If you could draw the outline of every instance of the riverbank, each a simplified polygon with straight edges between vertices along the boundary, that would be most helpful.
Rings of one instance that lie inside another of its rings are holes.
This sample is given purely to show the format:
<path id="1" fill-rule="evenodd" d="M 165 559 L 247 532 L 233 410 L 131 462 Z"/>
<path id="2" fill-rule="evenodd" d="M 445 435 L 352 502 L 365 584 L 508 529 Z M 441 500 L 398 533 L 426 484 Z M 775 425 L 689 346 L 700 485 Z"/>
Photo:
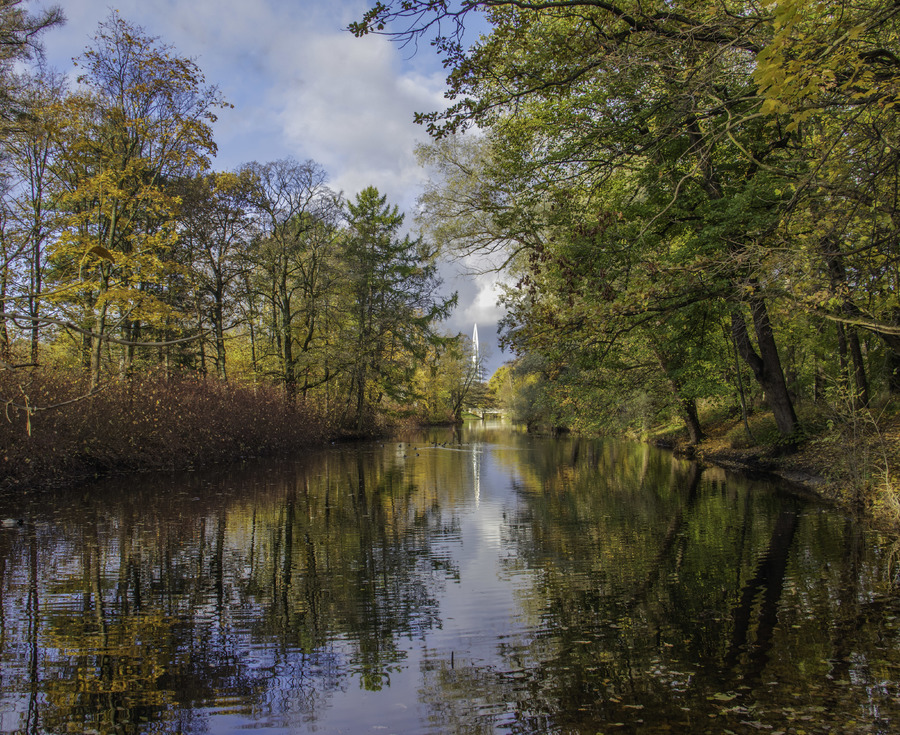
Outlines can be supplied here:
<path id="1" fill-rule="evenodd" d="M 733 471 L 777 477 L 796 487 L 833 502 L 850 512 L 862 513 L 882 529 L 900 534 L 900 414 L 882 410 L 877 414 L 867 411 L 853 422 L 844 422 L 829 416 L 810 414 L 804 417 L 805 435 L 796 448 L 788 449 L 779 440 L 770 414 L 758 412 L 746 424 L 739 418 L 719 418 L 704 424 L 705 437 L 699 445 L 691 447 L 682 431 L 663 430 L 648 437 L 652 444 L 672 449 L 678 454 Z"/>

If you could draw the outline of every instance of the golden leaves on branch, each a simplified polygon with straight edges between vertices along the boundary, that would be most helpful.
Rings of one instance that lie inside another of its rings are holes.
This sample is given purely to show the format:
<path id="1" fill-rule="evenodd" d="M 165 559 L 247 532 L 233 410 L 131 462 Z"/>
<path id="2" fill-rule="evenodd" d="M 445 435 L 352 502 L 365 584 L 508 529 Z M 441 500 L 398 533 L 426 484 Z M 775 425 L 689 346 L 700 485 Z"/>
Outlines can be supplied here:
<path id="1" fill-rule="evenodd" d="M 768 0 L 764 5 L 772 10 L 772 40 L 757 56 L 753 77 L 762 100 L 760 111 L 765 115 L 789 115 L 786 131 L 793 132 L 820 110 L 836 105 L 857 108 L 871 105 L 879 111 L 892 108 L 900 102 L 900 59 L 890 50 L 896 39 L 895 8 L 875 3 L 855 9 L 844 8 L 838 13 L 833 3 L 816 0 Z"/>

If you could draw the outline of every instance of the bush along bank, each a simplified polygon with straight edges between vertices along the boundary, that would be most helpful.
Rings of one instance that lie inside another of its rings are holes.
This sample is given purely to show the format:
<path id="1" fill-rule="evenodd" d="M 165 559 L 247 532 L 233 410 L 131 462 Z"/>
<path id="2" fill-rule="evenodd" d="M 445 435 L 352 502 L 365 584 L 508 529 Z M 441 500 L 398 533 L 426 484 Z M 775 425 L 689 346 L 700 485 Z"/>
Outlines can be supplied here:
<path id="1" fill-rule="evenodd" d="M 341 435 L 340 428 L 322 405 L 301 400 L 289 401 L 279 387 L 233 384 L 193 377 L 152 374 L 116 382 L 87 397 L 84 381 L 63 371 L 32 371 L 24 382 L 21 374 L 0 373 L 0 388 L 6 398 L 5 415 L 0 416 L 0 488 L 11 489 L 33 486 L 74 484 L 110 473 L 183 469 L 265 455 L 288 452 L 306 446 L 324 443 Z"/>

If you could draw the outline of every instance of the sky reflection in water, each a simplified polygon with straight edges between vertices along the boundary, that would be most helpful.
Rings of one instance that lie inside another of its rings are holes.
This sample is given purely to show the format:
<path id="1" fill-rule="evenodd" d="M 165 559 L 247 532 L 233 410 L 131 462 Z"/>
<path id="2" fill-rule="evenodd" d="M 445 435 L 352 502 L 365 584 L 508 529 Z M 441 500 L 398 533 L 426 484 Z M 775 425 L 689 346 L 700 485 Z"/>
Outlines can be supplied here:
<path id="1" fill-rule="evenodd" d="M 894 544 L 825 507 L 769 486 L 699 468 L 645 446 L 614 442 L 534 438 L 494 424 L 385 442 L 331 447 L 298 460 L 165 477 L 122 478 L 73 493 L 1 499 L 0 517 L 24 520 L 0 528 L 0 732 L 240 733 L 250 728 L 276 732 L 592 733 L 599 732 L 890 732 L 898 728 L 900 621 Z"/>

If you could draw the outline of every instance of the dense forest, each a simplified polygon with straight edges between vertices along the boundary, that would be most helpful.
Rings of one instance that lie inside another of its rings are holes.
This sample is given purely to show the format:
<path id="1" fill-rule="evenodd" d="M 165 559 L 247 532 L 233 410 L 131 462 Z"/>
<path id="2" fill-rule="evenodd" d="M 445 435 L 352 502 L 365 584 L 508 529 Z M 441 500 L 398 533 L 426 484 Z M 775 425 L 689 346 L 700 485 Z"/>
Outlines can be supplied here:
<path id="1" fill-rule="evenodd" d="M 76 61 L 77 81 L 71 82 L 42 64 L 38 39 L 52 44 L 52 27 L 64 21 L 59 10 L 31 16 L 20 0 L 1 1 L 3 122 L 0 138 L 0 356 L 7 466 L 44 463 L 51 454 L 83 455 L 88 464 L 131 466 L 128 446 L 156 446 L 153 466 L 197 462 L 211 440 L 219 453 L 241 455 L 257 446 L 366 434 L 403 418 L 432 421 L 458 419 L 475 374 L 471 343 L 463 336 L 442 334 L 439 325 L 456 303 L 441 290 L 435 247 L 409 234 L 403 213 L 372 185 L 350 200 L 327 186 L 327 173 L 314 161 L 250 162 L 233 171 L 215 171 L 212 123 L 227 103 L 194 62 L 113 12 L 100 24 L 93 42 Z M 211 434 L 231 434 L 231 442 Z"/>
<path id="2" fill-rule="evenodd" d="M 420 153 L 434 175 L 423 199 L 423 229 L 440 245 L 489 258 L 512 273 L 503 336 L 519 358 L 496 382 L 533 423 L 598 431 L 646 428 L 676 416 L 694 445 L 704 438 L 704 414 L 717 411 L 745 417 L 746 432 L 788 450 L 804 442 L 818 426 L 848 432 L 879 425 L 900 389 L 900 304 L 897 299 L 900 156 L 897 105 L 900 100 L 900 3 L 869 0 L 688 0 L 684 2 L 463 0 L 457 3 L 423 1 L 378 3 L 351 29 L 357 34 L 386 33 L 407 49 L 430 41 L 443 54 L 448 71 L 448 107 L 418 116 L 435 140 Z M 479 21 L 490 29 L 471 44 L 465 30 Z M 770 424 L 752 427 L 753 412 L 767 412 Z"/>

